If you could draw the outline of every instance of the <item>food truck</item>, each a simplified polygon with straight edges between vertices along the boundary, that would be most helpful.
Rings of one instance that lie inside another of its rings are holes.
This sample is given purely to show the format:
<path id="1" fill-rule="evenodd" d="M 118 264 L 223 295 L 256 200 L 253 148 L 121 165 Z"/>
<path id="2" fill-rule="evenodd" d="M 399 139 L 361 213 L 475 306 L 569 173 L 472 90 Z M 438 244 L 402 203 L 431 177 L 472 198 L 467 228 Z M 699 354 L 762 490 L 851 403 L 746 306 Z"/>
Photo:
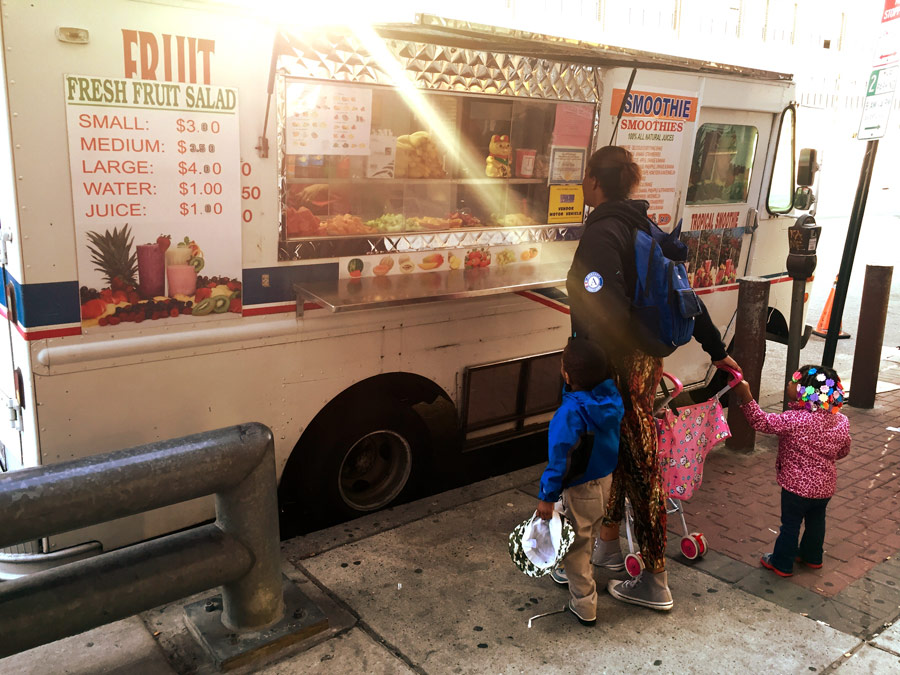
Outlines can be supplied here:
<path id="1" fill-rule="evenodd" d="M 751 274 L 771 279 L 770 329 L 783 338 L 789 306 L 786 229 L 794 220 L 796 110 L 791 76 L 419 15 L 404 23 L 306 28 L 301 23 L 256 14 L 251 3 L 69 1 L 4 4 L 0 152 L 4 340 L 0 386 L 11 415 L 0 436 L 0 470 L 46 465 L 249 421 L 261 421 L 274 431 L 280 499 L 352 517 L 401 501 L 422 480 L 491 444 L 543 429 L 560 400 L 559 354 L 570 333 L 564 279 L 584 223 L 581 179 L 591 150 L 614 141 L 631 149 L 644 171 L 639 193 L 663 229 L 682 223 L 690 276 L 727 341 L 732 338 L 739 276 Z M 30 542 L 0 552 L 0 574 L 12 576 L 157 536 L 211 518 L 212 501 L 205 499 Z M 668 358 L 666 366 L 695 387 L 710 376 L 708 358 L 692 343 Z"/>

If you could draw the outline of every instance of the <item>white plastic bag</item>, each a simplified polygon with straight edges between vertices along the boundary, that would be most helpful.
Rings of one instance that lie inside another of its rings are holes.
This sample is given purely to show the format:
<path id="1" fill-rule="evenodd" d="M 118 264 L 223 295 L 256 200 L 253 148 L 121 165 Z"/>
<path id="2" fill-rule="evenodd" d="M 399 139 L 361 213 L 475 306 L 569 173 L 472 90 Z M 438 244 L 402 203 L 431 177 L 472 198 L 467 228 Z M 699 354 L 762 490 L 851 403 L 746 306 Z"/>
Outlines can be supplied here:
<path id="1" fill-rule="evenodd" d="M 565 556 L 574 540 L 574 531 L 563 515 L 555 510 L 551 519 L 546 521 L 534 514 L 528 519 L 519 524 L 509 536 L 509 551 L 514 564 L 528 576 L 539 577 L 549 573 Z"/>
<path id="2" fill-rule="evenodd" d="M 554 511 L 551 520 L 544 520 L 535 514 L 526 526 L 523 535 L 523 551 L 535 566 L 542 569 L 555 564 L 561 536 L 561 523 L 558 513 Z"/>

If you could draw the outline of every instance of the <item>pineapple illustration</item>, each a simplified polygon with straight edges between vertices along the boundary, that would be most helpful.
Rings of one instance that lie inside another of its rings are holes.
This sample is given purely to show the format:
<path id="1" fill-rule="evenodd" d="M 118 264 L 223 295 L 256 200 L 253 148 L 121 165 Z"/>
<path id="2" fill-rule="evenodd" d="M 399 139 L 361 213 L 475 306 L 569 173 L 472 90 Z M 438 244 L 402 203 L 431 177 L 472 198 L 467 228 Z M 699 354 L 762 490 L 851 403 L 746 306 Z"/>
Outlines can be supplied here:
<path id="1" fill-rule="evenodd" d="M 112 234 L 108 229 L 102 235 L 97 232 L 87 232 L 86 234 L 90 242 L 88 248 L 91 254 L 91 261 L 95 264 L 95 269 L 103 274 L 106 281 L 113 287 L 113 279 L 119 278 L 124 285 L 137 286 L 136 276 L 137 272 L 137 256 L 133 249 L 133 237 L 127 224 L 120 230 L 114 227 Z"/>

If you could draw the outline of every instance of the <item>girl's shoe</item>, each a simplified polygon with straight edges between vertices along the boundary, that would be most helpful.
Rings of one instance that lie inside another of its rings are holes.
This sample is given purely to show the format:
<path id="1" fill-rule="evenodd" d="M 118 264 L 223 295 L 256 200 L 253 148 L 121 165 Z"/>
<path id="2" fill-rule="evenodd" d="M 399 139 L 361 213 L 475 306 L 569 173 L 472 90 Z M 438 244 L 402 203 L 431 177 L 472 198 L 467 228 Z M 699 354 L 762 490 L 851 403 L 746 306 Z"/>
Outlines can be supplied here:
<path id="1" fill-rule="evenodd" d="M 761 565 L 767 569 L 773 571 L 777 575 L 781 577 L 789 577 L 793 576 L 793 572 L 785 572 L 775 567 L 771 561 L 773 553 L 768 553 L 761 556 L 760 561 Z"/>
<path id="2" fill-rule="evenodd" d="M 809 562 L 800 557 L 799 555 L 796 559 L 797 562 L 801 563 L 810 568 L 815 569 L 821 569 L 823 565 L 822 563 L 818 563 L 818 564 Z"/>

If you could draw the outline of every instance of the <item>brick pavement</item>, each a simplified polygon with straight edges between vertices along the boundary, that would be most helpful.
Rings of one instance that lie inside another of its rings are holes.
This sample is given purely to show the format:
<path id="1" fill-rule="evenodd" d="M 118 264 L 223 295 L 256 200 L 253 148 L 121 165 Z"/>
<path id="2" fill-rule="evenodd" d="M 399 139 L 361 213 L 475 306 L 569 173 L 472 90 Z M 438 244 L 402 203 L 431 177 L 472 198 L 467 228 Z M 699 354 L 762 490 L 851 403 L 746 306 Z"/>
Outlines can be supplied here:
<path id="1" fill-rule="evenodd" d="M 878 394 L 872 411 L 845 406 L 843 412 L 850 418 L 852 443 L 850 456 L 838 462 L 837 491 L 828 508 L 824 566 L 819 571 L 798 565 L 789 581 L 826 597 L 833 596 L 864 577 L 878 564 L 897 555 L 900 550 L 900 435 L 885 428 L 900 426 L 900 389 Z M 712 550 L 738 561 L 757 567 L 760 554 L 771 551 L 780 525 L 780 488 L 776 483 L 774 466 L 777 447 L 776 437 L 757 434 L 756 449 L 751 453 L 735 451 L 719 445 L 709 455 L 705 465 L 702 486 L 684 506 L 689 530 L 704 532 Z M 680 538 L 680 523 L 670 518 L 670 538 Z"/>

